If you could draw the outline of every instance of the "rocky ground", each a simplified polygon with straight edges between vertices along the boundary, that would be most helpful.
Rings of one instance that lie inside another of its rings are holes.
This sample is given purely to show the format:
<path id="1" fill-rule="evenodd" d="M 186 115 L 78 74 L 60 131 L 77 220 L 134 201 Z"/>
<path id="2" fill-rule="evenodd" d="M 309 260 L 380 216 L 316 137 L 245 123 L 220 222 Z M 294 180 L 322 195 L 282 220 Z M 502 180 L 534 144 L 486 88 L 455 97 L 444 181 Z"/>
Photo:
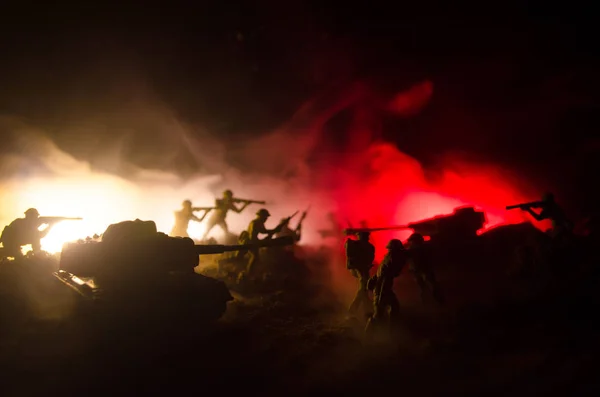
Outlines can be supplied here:
<path id="1" fill-rule="evenodd" d="M 408 395 L 574 395 L 598 391 L 595 373 L 600 345 L 594 319 L 597 312 L 594 297 L 570 290 L 557 295 L 540 296 L 439 308 L 416 300 L 409 281 L 398 280 L 405 327 L 390 339 L 369 345 L 362 339 L 362 321 L 349 321 L 344 318 L 345 305 L 326 290 L 296 291 L 282 290 L 261 294 L 236 294 L 225 316 L 215 325 L 188 322 L 183 326 L 176 323 L 164 324 L 158 319 L 142 327 L 130 318 L 109 328 L 85 314 L 63 313 L 52 318 L 12 317 L 4 313 L 0 345 L 0 364 L 3 368 L 0 386 L 1 396 L 51 395 L 178 394 L 183 392 L 264 395 L 304 395 L 309 392 L 327 392 L 353 395 L 386 391 Z M 18 313 L 18 306 L 3 304 Z M 5 289 L 2 299 L 9 299 Z"/>

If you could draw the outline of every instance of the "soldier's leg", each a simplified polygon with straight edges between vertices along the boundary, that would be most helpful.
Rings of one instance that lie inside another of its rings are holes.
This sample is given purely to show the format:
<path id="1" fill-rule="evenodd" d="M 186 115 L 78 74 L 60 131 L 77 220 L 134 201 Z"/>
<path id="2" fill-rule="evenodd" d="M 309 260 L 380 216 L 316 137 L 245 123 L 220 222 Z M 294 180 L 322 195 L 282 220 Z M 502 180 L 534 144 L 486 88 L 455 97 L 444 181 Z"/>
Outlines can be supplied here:
<path id="1" fill-rule="evenodd" d="M 361 274 L 359 280 L 361 303 L 362 307 L 367 310 L 371 305 L 371 301 L 369 297 L 368 284 L 369 279 L 369 275 L 368 271 L 366 272 L 361 272 Z"/>
<path id="2" fill-rule="evenodd" d="M 389 291 L 391 292 L 387 298 L 387 302 L 390 308 L 390 327 L 393 329 L 397 329 L 400 324 L 400 306 L 397 297 L 393 291 Z"/>
<path id="3" fill-rule="evenodd" d="M 247 276 L 251 276 L 255 270 L 260 260 L 259 250 L 250 250 L 248 254 L 249 258 L 246 269 Z"/>
<path id="4" fill-rule="evenodd" d="M 221 220 L 218 224 L 223 231 L 226 236 L 229 234 L 229 231 L 227 223 L 226 224 L 225 220 Z"/>
<path id="5" fill-rule="evenodd" d="M 418 271 L 414 271 L 416 272 L 413 272 L 413 276 L 418 285 L 420 289 L 420 292 L 421 300 L 424 301 L 426 300 L 426 295 L 428 287 L 427 283 L 425 281 L 422 273 Z"/>
<path id="6" fill-rule="evenodd" d="M 434 298 L 438 304 L 443 304 L 445 301 L 444 297 L 436 280 L 434 272 L 430 270 L 424 274 L 424 278 L 427 283 L 428 283 Z"/>
<path id="7" fill-rule="evenodd" d="M 363 276 L 360 272 L 356 270 L 352 270 L 352 274 L 358 279 L 358 289 L 352 302 L 349 308 L 349 314 L 355 314 L 359 309 L 361 305 L 370 303 L 369 302 L 367 287 L 368 278 L 363 277 Z"/>
<path id="8" fill-rule="evenodd" d="M 12 243 L 13 242 L 3 242 L 3 250 L 2 254 L 6 257 L 19 258 L 23 256 L 22 254 L 21 247 L 20 245 Z"/>
<path id="9" fill-rule="evenodd" d="M 209 219 L 206 224 L 206 228 L 204 233 L 202 237 L 202 240 L 206 240 L 209 234 L 212 229 L 216 224 L 215 220 Z"/>
<path id="10" fill-rule="evenodd" d="M 368 320 L 365 329 L 365 333 L 368 338 L 372 338 L 376 332 L 380 329 L 382 324 L 385 320 L 385 314 L 387 307 L 384 301 L 379 301 L 377 297 L 374 297 L 373 306 L 373 312 L 372 316 Z"/>

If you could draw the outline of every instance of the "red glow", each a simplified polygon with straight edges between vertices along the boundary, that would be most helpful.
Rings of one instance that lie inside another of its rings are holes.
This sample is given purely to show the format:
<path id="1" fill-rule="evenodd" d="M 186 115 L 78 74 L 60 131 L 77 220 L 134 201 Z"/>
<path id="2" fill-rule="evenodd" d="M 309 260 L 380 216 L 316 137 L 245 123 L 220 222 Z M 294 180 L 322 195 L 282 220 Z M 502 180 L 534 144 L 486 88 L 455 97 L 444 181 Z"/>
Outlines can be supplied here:
<path id="1" fill-rule="evenodd" d="M 355 225 L 365 218 L 371 227 L 379 227 L 405 224 L 442 215 L 450 214 L 458 207 L 470 205 L 486 213 L 487 223 L 484 230 L 503 224 L 519 223 L 528 219 L 520 210 L 506 211 L 505 205 L 529 201 L 537 198 L 519 192 L 508 175 L 499 168 L 487 165 L 452 162 L 433 179 L 428 178 L 420 164 L 414 159 L 401 152 L 392 144 L 384 143 L 374 143 L 361 154 L 354 154 L 347 159 L 346 166 L 335 170 L 332 180 L 336 182 L 335 197 L 339 205 L 340 219 L 347 219 Z M 377 232 L 372 234 L 372 240 L 376 246 L 378 260 L 385 254 L 384 246 L 392 238 L 406 239 L 412 232 L 410 230 Z"/>

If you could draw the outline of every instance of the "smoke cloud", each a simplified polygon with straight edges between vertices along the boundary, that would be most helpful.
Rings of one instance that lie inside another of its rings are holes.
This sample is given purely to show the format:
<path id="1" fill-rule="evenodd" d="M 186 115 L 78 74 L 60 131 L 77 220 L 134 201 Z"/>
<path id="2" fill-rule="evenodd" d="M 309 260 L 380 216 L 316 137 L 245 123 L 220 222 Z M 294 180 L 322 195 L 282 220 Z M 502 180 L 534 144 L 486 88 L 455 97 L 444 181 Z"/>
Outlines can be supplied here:
<path id="1" fill-rule="evenodd" d="M 190 199 L 197 206 L 211 206 L 224 189 L 230 188 L 237 197 L 267 201 L 272 217 L 269 222 L 272 227 L 282 218 L 311 205 L 311 211 L 304 225 L 303 243 L 311 245 L 324 243 L 316 231 L 329 228 L 328 214 L 334 211 L 340 224 L 358 225 L 363 220 L 374 227 L 405 223 L 453 211 L 456 206 L 473 205 L 488 212 L 488 227 L 507 222 L 523 222 L 523 214 L 503 211 L 506 204 L 537 198 L 538 191 L 524 189 L 524 184 L 507 170 L 491 164 L 473 164 L 456 155 L 440 154 L 440 167 L 425 170 L 417 160 L 405 154 L 393 144 L 380 140 L 377 129 L 384 114 L 415 118 L 434 94 L 433 82 L 425 81 L 389 97 L 378 96 L 364 81 L 326 92 L 310 100 L 284 125 L 259 137 L 228 141 L 199 125 L 187 125 L 176 117 L 166 104 L 153 100 L 137 100 L 109 117 L 110 123 L 94 119 L 83 125 L 65 126 L 61 134 L 63 146 L 71 146 L 68 152 L 50 138 L 51 133 L 31 123 L 7 117 L 0 118 L 0 126 L 6 143 L 1 162 L 0 222 L 7 224 L 30 207 L 36 207 L 43 215 L 82 216 L 84 221 L 59 224 L 49 236 L 58 236 L 54 248 L 65 238 L 74 239 L 102 232 L 110 223 L 137 218 L 155 221 L 160 231 L 169 232 L 173 224 L 173 213 L 184 199 Z M 354 114 L 352 123 L 340 132 L 344 142 L 327 140 L 332 128 L 329 122 L 342 111 Z M 243 213 L 228 215 L 229 228 L 235 233 L 245 229 L 259 206 L 253 206 Z M 406 233 L 381 233 L 373 236 L 381 258 L 386 240 L 392 237 L 406 237 Z M 110 150 L 98 144 L 108 128 L 120 128 Z M 190 236 L 200 237 L 204 224 L 191 224 Z M 211 234 L 219 240 L 223 233 L 217 229 Z M 333 239 L 327 242 L 341 247 L 342 241 Z"/>

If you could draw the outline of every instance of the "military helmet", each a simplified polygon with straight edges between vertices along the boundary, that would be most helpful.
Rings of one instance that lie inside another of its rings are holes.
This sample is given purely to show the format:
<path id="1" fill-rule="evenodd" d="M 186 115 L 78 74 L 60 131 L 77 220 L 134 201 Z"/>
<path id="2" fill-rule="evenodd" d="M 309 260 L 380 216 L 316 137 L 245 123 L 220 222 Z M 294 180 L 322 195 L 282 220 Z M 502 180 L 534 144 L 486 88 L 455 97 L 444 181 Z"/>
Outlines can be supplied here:
<path id="1" fill-rule="evenodd" d="M 265 217 L 269 217 L 270 215 L 269 211 L 263 208 L 259 209 L 256 214 L 258 216 Z"/>
<path id="2" fill-rule="evenodd" d="M 386 246 L 386 249 L 400 249 L 404 248 L 403 244 L 400 240 L 396 239 L 391 239 Z"/>
<path id="3" fill-rule="evenodd" d="M 551 202 L 549 201 L 554 201 L 554 197 L 553 193 L 548 192 L 544 194 L 543 193 L 542 200 L 544 201 Z"/>
<path id="4" fill-rule="evenodd" d="M 413 233 L 408 239 L 409 242 L 424 242 L 424 238 L 421 234 L 417 233 Z"/>
<path id="5" fill-rule="evenodd" d="M 192 204 L 191 200 L 184 200 L 182 204 L 185 207 L 191 207 L 192 205 Z"/>
<path id="6" fill-rule="evenodd" d="M 368 237 L 370 236 L 370 232 L 364 231 L 360 231 L 355 234 L 359 237 L 369 238 Z"/>
<path id="7" fill-rule="evenodd" d="M 227 197 L 231 197 L 233 196 L 233 192 L 230 190 L 228 189 L 223 192 L 223 196 Z"/>
<path id="8" fill-rule="evenodd" d="M 37 209 L 33 208 L 28 208 L 30 209 L 26 210 L 24 214 L 27 216 L 32 216 L 39 217 L 40 215 Z"/>

